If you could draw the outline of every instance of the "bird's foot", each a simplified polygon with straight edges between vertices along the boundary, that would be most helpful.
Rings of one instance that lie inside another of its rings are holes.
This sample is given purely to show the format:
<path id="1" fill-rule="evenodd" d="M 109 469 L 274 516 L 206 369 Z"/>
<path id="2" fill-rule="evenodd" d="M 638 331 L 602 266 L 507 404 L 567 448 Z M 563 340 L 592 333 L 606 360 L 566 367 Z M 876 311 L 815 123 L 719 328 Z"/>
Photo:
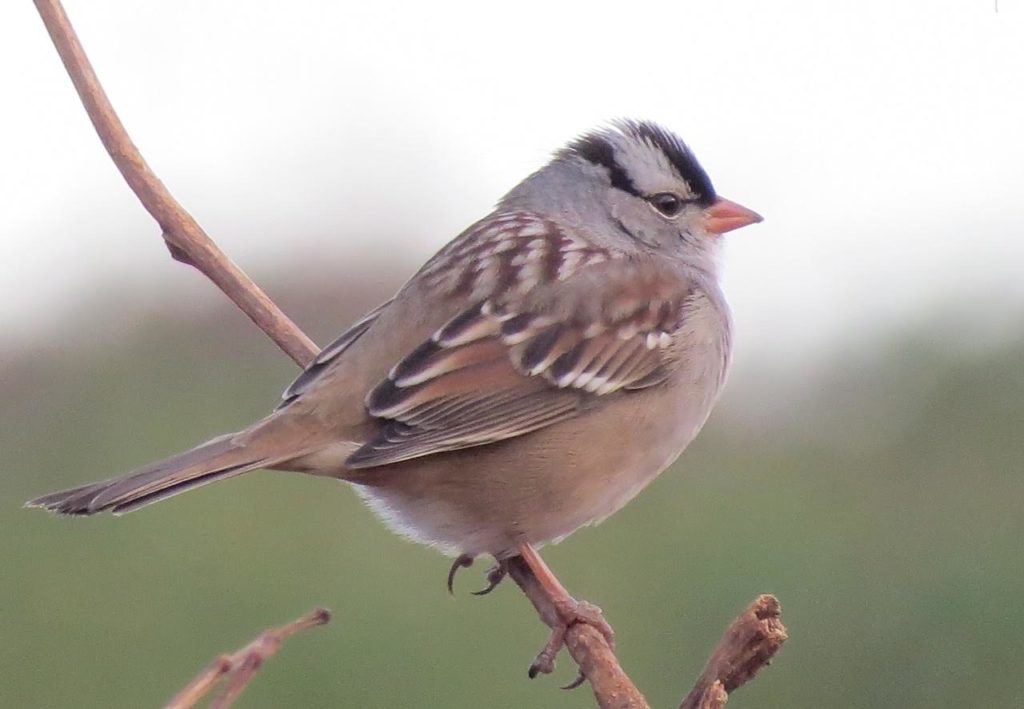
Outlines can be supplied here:
<path id="1" fill-rule="evenodd" d="M 555 657 L 565 644 L 566 633 L 573 624 L 588 624 L 602 634 L 611 649 L 615 649 L 614 631 L 605 619 L 599 607 L 586 601 L 581 601 L 567 596 L 552 599 L 557 613 L 559 622 L 552 629 L 547 643 L 531 664 L 528 673 L 530 678 L 534 678 L 539 674 L 548 674 L 554 671 Z M 574 681 L 563 687 L 565 689 L 573 689 L 581 685 L 586 680 L 581 671 Z"/>
<path id="2" fill-rule="evenodd" d="M 505 561 L 496 561 L 495 565 L 488 571 L 486 577 L 488 586 L 478 591 L 471 592 L 474 595 L 486 595 L 495 589 L 507 575 L 507 565 Z M 447 587 L 450 595 L 454 595 L 453 586 L 455 576 L 461 568 L 467 568 L 473 565 L 474 561 L 474 557 L 464 554 L 456 558 L 449 570 L 447 578 Z"/>
<path id="3" fill-rule="evenodd" d="M 549 674 L 554 670 L 556 654 L 565 646 L 566 635 L 570 627 L 577 624 L 588 624 L 600 633 L 614 652 L 614 631 L 604 618 L 600 608 L 590 603 L 574 599 L 554 575 L 532 545 L 527 542 L 521 542 L 517 546 L 521 560 L 528 568 L 553 607 L 554 618 L 545 618 L 545 622 L 551 627 L 551 633 L 547 643 L 531 664 L 528 674 L 531 679 L 542 673 Z M 574 681 L 563 688 L 573 689 L 581 685 L 585 679 L 581 670 Z"/>
<path id="4" fill-rule="evenodd" d="M 504 579 L 508 573 L 507 564 L 504 560 L 498 560 L 488 571 L 486 577 L 488 586 L 478 591 L 471 592 L 474 595 L 480 596 L 488 594 L 496 588 Z"/>

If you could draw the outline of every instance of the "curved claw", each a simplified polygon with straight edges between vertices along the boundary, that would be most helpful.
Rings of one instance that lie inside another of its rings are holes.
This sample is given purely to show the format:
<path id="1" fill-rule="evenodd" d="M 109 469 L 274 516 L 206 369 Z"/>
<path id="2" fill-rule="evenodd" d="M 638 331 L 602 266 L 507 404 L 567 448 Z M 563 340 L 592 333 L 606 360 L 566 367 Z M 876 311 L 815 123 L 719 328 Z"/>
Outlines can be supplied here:
<path id="1" fill-rule="evenodd" d="M 488 582 L 488 586 L 481 590 L 472 592 L 472 595 L 481 596 L 488 594 L 498 586 L 506 576 L 508 572 L 506 562 L 502 561 L 498 561 L 488 572 L 486 577 Z"/>
<path id="2" fill-rule="evenodd" d="M 577 677 L 571 682 L 561 687 L 561 689 L 566 690 L 573 690 L 579 687 L 586 681 L 586 677 L 582 670 L 578 670 Z"/>
<path id="3" fill-rule="evenodd" d="M 471 567 L 474 562 L 474 558 L 466 554 L 462 554 L 454 560 L 449 570 L 447 578 L 447 588 L 450 595 L 454 595 L 453 584 L 455 576 L 459 569 Z"/>

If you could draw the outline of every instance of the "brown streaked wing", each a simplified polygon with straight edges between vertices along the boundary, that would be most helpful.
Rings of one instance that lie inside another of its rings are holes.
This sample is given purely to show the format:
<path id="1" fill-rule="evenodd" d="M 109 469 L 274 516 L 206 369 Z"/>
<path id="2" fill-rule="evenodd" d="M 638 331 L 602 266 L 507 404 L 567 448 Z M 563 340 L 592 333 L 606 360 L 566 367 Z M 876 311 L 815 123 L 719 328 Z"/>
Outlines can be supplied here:
<path id="1" fill-rule="evenodd" d="M 586 266 L 580 274 L 553 288 L 510 299 L 494 298 L 477 303 L 436 331 L 433 336 L 392 368 L 388 378 L 372 390 L 366 399 L 369 413 L 383 421 L 378 435 L 353 454 L 346 463 L 350 468 L 368 468 L 440 452 L 488 444 L 531 432 L 575 416 L 613 393 L 654 386 L 664 381 L 670 371 L 674 334 L 680 329 L 688 302 L 695 292 L 691 284 L 674 270 L 650 260 L 617 260 Z"/>
<path id="2" fill-rule="evenodd" d="M 559 281 L 568 277 L 584 266 L 605 261 L 613 256 L 610 252 L 592 244 L 580 234 L 533 213 L 525 211 L 497 212 L 471 226 L 429 260 L 414 278 L 441 297 L 459 297 L 481 302 L 497 293 L 522 295 L 529 292 L 544 281 Z M 381 312 L 391 304 L 390 300 L 371 311 L 336 340 L 324 348 L 314 361 L 284 392 L 282 401 L 276 408 L 281 409 L 309 390 L 310 386 L 337 362 L 340 356 L 371 327 Z"/>

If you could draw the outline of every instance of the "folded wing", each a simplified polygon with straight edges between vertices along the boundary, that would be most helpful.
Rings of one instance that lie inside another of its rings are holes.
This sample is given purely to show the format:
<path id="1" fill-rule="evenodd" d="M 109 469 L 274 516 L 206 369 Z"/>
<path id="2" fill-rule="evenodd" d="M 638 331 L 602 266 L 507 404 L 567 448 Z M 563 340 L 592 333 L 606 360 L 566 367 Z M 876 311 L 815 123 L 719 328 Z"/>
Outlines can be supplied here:
<path id="1" fill-rule="evenodd" d="M 382 421 L 378 435 L 355 452 L 345 464 L 351 468 L 369 468 L 440 452 L 484 445 L 528 433 L 577 415 L 619 393 L 657 385 L 669 375 L 673 361 L 673 342 L 685 319 L 686 307 L 694 292 L 690 283 L 672 268 L 652 260 L 620 258 L 587 266 L 572 276 L 527 293 L 481 300 L 438 329 L 431 337 L 393 367 L 387 378 L 372 390 L 365 401 L 370 414 Z"/>

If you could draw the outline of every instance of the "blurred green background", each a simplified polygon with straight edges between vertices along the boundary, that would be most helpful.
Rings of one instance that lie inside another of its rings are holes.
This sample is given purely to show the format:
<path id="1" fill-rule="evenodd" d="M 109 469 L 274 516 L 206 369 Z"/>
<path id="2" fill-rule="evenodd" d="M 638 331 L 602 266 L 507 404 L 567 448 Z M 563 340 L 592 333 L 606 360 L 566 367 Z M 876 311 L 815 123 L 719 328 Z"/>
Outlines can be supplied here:
<path id="1" fill-rule="evenodd" d="M 760 592 L 777 593 L 791 638 L 771 668 L 732 699 L 728 707 L 1024 707 L 1024 278 L 1023 209 L 1024 3 L 931 0 L 842 3 L 668 2 L 596 12 L 593 3 L 438 3 L 252 2 L 83 0 L 65 3 L 111 99 L 156 173 L 214 236 L 320 344 L 328 342 L 570 137 L 615 117 L 651 118 L 684 135 L 722 193 L 766 214 L 765 223 L 729 239 L 724 286 L 736 315 L 736 370 L 707 428 L 675 467 L 619 514 L 544 553 L 571 591 L 602 606 L 618 632 L 622 663 L 658 708 L 678 705 L 729 621 Z M 0 59 L 11 109 L 0 112 L 0 637 L 0 707 L 152 707 L 165 701 L 213 657 L 320 604 L 335 611 L 332 624 L 294 639 L 244 693 L 239 707 L 592 707 L 590 690 L 559 691 L 575 670 L 563 657 L 556 677 L 528 681 L 525 670 L 547 633 L 513 585 L 477 599 L 486 563 L 459 575 L 454 599 L 444 592 L 447 559 L 390 535 L 342 483 L 264 471 L 208 487 L 123 518 L 60 519 L 20 505 L 45 492 L 118 474 L 247 423 L 269 411 L 297 369 L 200 276 L 170 262 L 151 222 L 103 152 L 31 3 L 0 2 Z"/>
<path id="2" fill-rule="evenodd" d="M 81 305 L 75 317 L 32 346 L 8 347 L 2 355 L 0 533 L 0 707 L 156 706 L 174 693 L 217 653 L 237 648 L 261 630 L 323 604 L 335 612 L 330 625 L 293 639 L 245 692 L 240 707 L 372 707 L 591 707 L 590 690 L 559 691 L 574 669 L 563 655 L 556 677 L 527 680 L 525 670 L 547 633 L 512 583 L 481 599 L 468 594 L 482 584 L 486 563 L 459 574 L 454 599 L 444 592 L 445 558 L 388 534 L 343 483 L 264 471 L 196 491 L 123 518 L 66 519 L 19 507 L 30 496 L 118 473 L 250 421 L 268 410 L 296 370 L 252 325 L 227 307 L 197 316 L 168 305 L 149 309 L 109 295 Z M 702 436 L 673 468 L 614 518 L 546 551 L 547 560 L 574 593 L 601 605 L 617 630 L 622 663 L 656 707 L 675 706 L 691 685 L 726 624 L 759 592 L 777 593 L 791 638 L 771 667 L 734 697 L 729 707 L 1020 706 L 1024 689 L 1019 657 L 1024 629 L 1022 425 L 1024 413 L 1024 332 L 1003 332 L 981 344 L 948 325 L 944 318 L 844 350 L 825 365 L 758 370 L 744 361 Z M 278 286 L 273 293 L 321 343 L 397 284 L 386 278 L 320 293 Z"/>

